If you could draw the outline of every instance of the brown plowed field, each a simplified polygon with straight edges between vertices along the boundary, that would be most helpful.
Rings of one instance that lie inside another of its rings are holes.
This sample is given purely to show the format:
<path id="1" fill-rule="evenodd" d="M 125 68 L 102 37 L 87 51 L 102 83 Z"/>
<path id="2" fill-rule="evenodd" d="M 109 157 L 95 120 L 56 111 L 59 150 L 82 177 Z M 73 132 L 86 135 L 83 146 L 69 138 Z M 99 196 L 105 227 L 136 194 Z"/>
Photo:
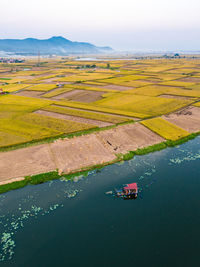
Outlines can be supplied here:
<path id="1" fill-rule="evenodd" d="M 191 133 L 200 131 L 200 108 L 198 107 L 188 107 L 180 111 L 163 116 L 164 119 L 174 124 Z"/>
<path id="2" fill-rule="evenodd" d="M 115 153 L 126 153 L 130 151 L 133 151 L 139 148 L 143 148 L 144 147 L 153 145 L 161 142 L 165 140 L 159 136 L 148 129 L 139 123 L 134 123 L 136 124 L 129 124 L 105 131 L 99 132 L 97 135 L 98 137 L 104 144 L 109 150 Z"/>
<path id="3" fill-rule="evenodd" d="M 98 139 L 95 134 L 84 136 L 78 137 L 68 140 L 59 140 L 51 144 L 51 150 L 57 160 L 58 164 L 58 168 L 66 173 L 86 167 L 94 165 L 100 164 L 111 161 L 115 159 L 115 155 L 108 151 L 104 146 Z"/>
<path id="4" fill-rule="evenodd" d="M 21 179 L 25 176 L 35 174 L 47 172 L 58 169 L 60 173 L 64 172 L 68 173 L 72 171 L 77 171 L 83 168 L 112 161 L 116 158 L 116 153 L 125 153 L 131 150 L 135 150 L 138 148 L 146 147 L 163 141 L 163 139 L 143 126 L 138 123 L 115 127 L 115 129 L 103 131 L 98 133 L 76 137 L 69 139 L 58 140 L 53 143 L 34 146 L 7 152 L 0 152 L 0 182 L 13 181 L 9 179 L 17 178 Z"/>
<path id="5" fill-rule="evenodd" d="M 37 110 L 39 111 L 34 112 L 40 114 L 47 116 L 53 117 L 59 119 L 63 119 L 73 121 L 89 124 L 91 124 L 100 127 L 104 127 L 108 126 L 113 125 L 112 123 L 100 121 L 95 120 L 91 119 L 84 118 L 70 115 L 61 114 L 53 112 L 41 110 Z"/>
<path id="6" fill-rule="evenodd" d="M 54 97 L 51 98 L 56 100 L 65 99 L 81 102 L 88 103 L 96 101 L 102 99 L 102 97 L 101 96 L 107 92 L 90 91 L 88 90 L 80 90 L 76 89 L 65 93 L 60 94 Z"/>
<path id="7" fill-rule="evenodd" d="M 129 90 L 135 88 L 133 87 L 129 87 L 117 85 L 108 85 L 104 86 L 101 86 L 101 88 L 115 90 L 124 91 Z"/>
<path id="8" fill-rule="evenodd" d="M 7 152 L 1 152 L 0 155 L 0 181 L 8 180 L 11 178 L 21 177 L 29 175 L 41 173 L 57 169 L 52 156 L 49 149 L 49 144 L 44 144 L 46 145 L 35 146 L 21 149 Z"/>
<path id="9" fill-rule="evenodd" d="M 187 77 L 180 79 L 177 81 L 186 82 L 191 82 L 200 83 L 200 78 L 198 77 Z"/>
<path id="10" fill-rule="evenodd" d="M 21 91 L 17 93 L 14 94 L 17 95 L 29 97 L 37 97 L 35 98 L 42 96 L 40 95 L 44 92 L 38 91 L 25 90 Z"/>

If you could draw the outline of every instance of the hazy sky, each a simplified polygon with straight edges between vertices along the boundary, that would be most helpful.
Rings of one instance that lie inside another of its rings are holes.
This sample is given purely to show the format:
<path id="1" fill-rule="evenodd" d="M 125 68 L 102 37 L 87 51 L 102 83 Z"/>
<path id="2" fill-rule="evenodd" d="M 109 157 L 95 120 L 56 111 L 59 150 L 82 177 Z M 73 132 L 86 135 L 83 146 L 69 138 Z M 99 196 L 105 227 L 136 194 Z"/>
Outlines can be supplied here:
<path id="1" fill-rule="evenodd" d="M 0 0 L 0 38 L 25 38 L 29 37 L 44 38 L 48 38 L 52 36 L 61 36 L 76 41 L 84 41 L 93 43 L 97 45 L 109 45 L 115 49 L 128 50 L 151 49 L 158 50 L 200 50 L 200 0 L 107 0 L 17 0 Z"/>

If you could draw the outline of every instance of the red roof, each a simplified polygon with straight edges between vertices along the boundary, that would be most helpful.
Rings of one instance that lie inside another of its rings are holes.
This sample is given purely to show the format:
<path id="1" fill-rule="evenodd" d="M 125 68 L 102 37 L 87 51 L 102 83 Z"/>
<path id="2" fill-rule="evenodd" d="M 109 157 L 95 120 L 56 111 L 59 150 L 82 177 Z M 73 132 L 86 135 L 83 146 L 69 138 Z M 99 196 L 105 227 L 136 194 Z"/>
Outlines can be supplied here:
<path id="1" fill-rule="evenodd" d="M 137 190 L 137 183 L 130 183 L 132 184 L 127 184 L 126 188 L 125 186 L 124 189 L 127 190 L 133 190 L 133 189 Z"/>

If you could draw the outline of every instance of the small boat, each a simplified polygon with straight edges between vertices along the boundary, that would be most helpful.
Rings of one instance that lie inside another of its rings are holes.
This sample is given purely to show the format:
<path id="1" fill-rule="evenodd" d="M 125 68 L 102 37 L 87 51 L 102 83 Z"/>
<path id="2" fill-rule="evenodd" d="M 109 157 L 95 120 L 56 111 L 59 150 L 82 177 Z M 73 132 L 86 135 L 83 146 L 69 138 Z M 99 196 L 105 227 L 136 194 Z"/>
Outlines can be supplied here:
<path id="1" fill-rule="evenodd" d="M 132 184 L 127 184 L 126 186 L 119 190 L 115 190 L 116 195 L 119 197 L 123 197 L 125 199 L 133 199 L 137 198 L 138 194 L 138 190 L 137 183 L 130 183 Z"/>

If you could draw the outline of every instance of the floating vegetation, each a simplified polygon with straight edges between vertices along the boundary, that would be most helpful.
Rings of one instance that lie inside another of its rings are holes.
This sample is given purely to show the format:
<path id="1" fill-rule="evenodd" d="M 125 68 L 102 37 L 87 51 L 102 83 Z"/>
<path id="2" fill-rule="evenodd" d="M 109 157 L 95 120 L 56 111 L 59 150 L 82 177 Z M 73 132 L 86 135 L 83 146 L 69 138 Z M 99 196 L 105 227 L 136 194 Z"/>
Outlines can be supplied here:
<path id="1" fill-rule="evenodd" d="M 111 195 L 115 193 L 113 191 L 109 191 L 104 193 L 107 195 Z"/>
<path id="2" fill-rule="evenodd" d="M 65 191 L 67 197 L 69 198 L 73 198 L 81 191 L 76 189 L 74 190 Z"/>
<path id="3" fill-rule="evenodd" d="M 2 250 L 3 253 L 0 254 L 0 260 L 2 261 L 6 259 L 6 255 L 8 259 L 11 259 L 13 254 L 14 254 L 14 250 L 15 244 L 14 240 L 12 240 L 12 235 L 15 233 L 3 233 L 1 238 L 1 242 Z"/>
<path id="4" fill-rule="evenodd" d="M 155 184 L 161 177 L 159 173 L 160 164 L 164 162 L 166 169 L 171 165 L 180 164 L 184 162 L 188 162 L 198 160 L 200 159 L 200 152 L 199 147 L 200 139 L 199 137 L 179 147 L 167 149 L 156 153 L 143 156 L 135 156 L 132 160 L 124 162 L 123 165 L 116 164 L 111 166 L 106 167 L 101 171 L 92 170 L 94 171 L 84 172 L 90 175 L 88 176 L 75 174 L 70 181 L 63 175 L 59 180 L 54 180 L 38 186 L 36 187 L 30 185 L 23 189 L 0 195 L 0 261 L 7 261 L 13 259 L 16 247 L 20 245 L 16 239 L 16 234 L 24 228 L 31 220 L 34 229 L 34 224 L 40 223 L 41 216 L 46 216 L 65 206 L 67 202 L 71 204 L 75 199 L 76 203 L 82 196 L 81 192 L 86 188 L 89 193 L 95 188 L 94 183 L 97 188 L 105 182 L 107 190 L 102 189 L 101 197 L 105 197 L 105 195 L 112 195 L 112 191 L 105 193 L 106 191 L 111 190 L 118 184 L 128 183 L 132 181 L 138 183 L 139 191 L 139 200 L 143 198 L 148 191 L 152 189 L 152 184 Z M 112 183 L 112 188 L 108 188 Z"/>
<path id="5" fill-rule="evenodd" d="M 181 156 L 174 158 L 170 159 L 170 163 L 173 164 L 181 164 L 182 162 L 189 161 L 194 161 L 198 159 L 200 159 L 200 152 L 194 154 L 193 153 L 186 155 L 188 156 L 182 156 L 181 158 Z"/>
<path id="6" fill-rule="evenodd" d="M 45 216 L 64 206 L 62 202 L 66 198 L 72 198 L 76 197 L 78 193 L 83 190 L 74 188 L 75 182 L 66 183 L 66 186 L 57 192 L 56 187 L 51 185 L 55 182 L 51 181 L 46 184 L 46 191 L 38 192 L 32 189 L 32 194 L 26 194 L 26 191 L 24 191 L 24 197 L 20 198 L 20 200 L 12 204 L 13 213 L 9 211 L 9 209 L 4 210 L 7 200 L 9 203 L 10 196 L 9 194 L 0 196 L 0 212 L 4 214 L 0 216 L 0 231 L 1 229 L 0 238 L 0 261 L 10 260 L 13 258 L 16 245 L 14 238 L 19 229 L 25 227 L 25 222 L 31 219 L 38 219 L 42 216 Z M 57 198 L 52 198 L 50 202 L 44 203 L 42 202 L 46 199 L 44 194 L 49 194 L 49 190 L 53 190 L 53 195 Z M 82 176 L 79 176 L 75 178 L 76 183 Z M 55 189 L 57 193 L 54 193 Z M 59 203 L 54 203 L 59 201 Z M 15 207 L 13 210 L 13 205 Z"/>
<path id="7" fill-rule="evenodd" d="M 18 211 L 20 211 L 20 215 L 18 216 L 12 214 L 11 218 L 8 217 L 6 220 L 7 222 L 6 224 L 1 221 L 1 224 L 3 224 L 3 227 L 6 228 L 6 232 L 2 232 L 0 242 L 1 243 L 0 252 L 0 261 L 9 260 L 11 259 L 14 254 L 15 243 L 13 239 L 14 234 L 16 233 L 18 229 L 24 227 L 24 222 L 30 218 L 31 217 L 37 218 L 38 214 L 44 215 L 49 213 L 55 210 L 61 205 L 57 204 L 51 206 L 46 210 L 41 207 L 32 204 L 29 210 L 22 210 L 21 203 L 19 203 L 18 206 Z M 5 215 L 2 217 L 5 218 Z"/>
<path id="8" fill-rule="evenodd" d="M 200 149 L 198 149 L 200 144 L 200 139 L 199 137 L 194 141 L 195 147 L 193 147 L 193 142 L 184 144 L 183 146 L 178 146 L 177 148 L 179 149 L 175 150 L 175 153 L 171 154 L 174 156 L 169 159 L 169 165 L 182 164 L 180 163 L 194 161 L 200 159 Z"/>
<path id="9" fill-rule="evenodd" d="M 77 176 L 73 178 L 74 183 L 75 182 L 79 182 L 78 181 L 83 179 L 84 176 L 82 175 L 78 176 Z"/>

